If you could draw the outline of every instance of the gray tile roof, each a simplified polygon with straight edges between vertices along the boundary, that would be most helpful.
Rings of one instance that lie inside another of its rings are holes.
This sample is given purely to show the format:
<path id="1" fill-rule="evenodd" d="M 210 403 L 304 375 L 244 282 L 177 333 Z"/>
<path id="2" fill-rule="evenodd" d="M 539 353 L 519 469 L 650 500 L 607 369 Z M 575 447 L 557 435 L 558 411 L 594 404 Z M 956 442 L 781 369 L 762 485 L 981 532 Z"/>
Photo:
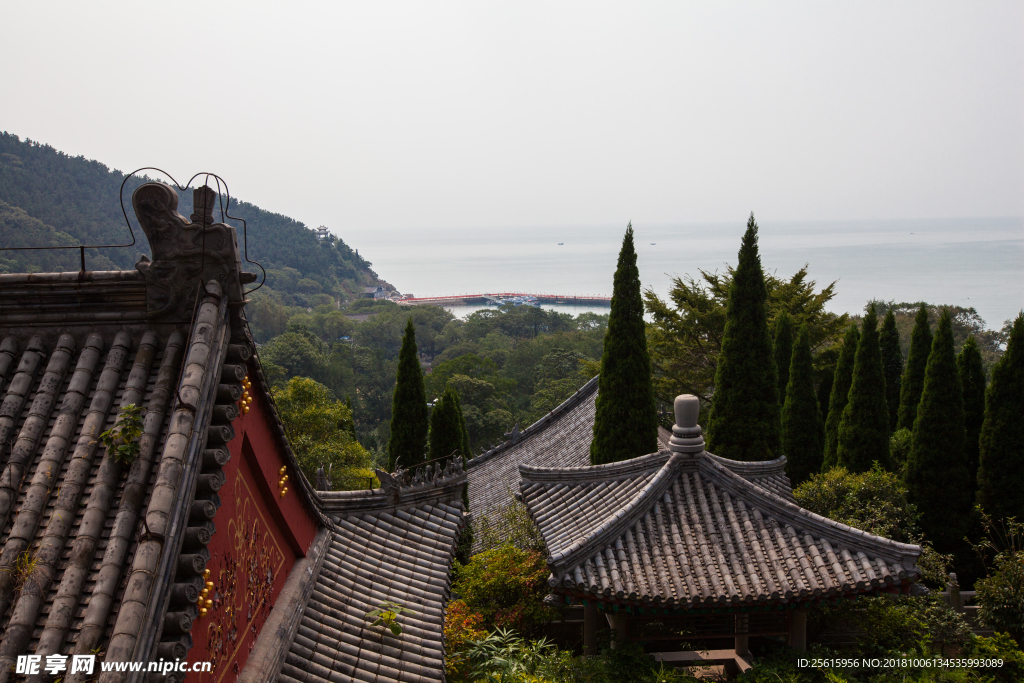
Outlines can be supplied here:
<path id="1" fill-rule="evenodd" d="M 583 466 L 589 464 L 589 451 L 593 427 L 597 389 L 597 377 L 588 382 L 572 396 L 514 438 L 467 462 L 470 508 L 475 520 L 487 516 L 490 523 L 500 528 L 502 524 L 500 510 L 509 504 L 519 485 L 519 465 L 524 464 L 557 467 Z M 481 549 L 479 536 L 474 543 L 474 553 Z"/>
<path id="2" fill-rule="evenodd" d="M 321 492 L 324 507 L 336 523 L 327 553 L 278 678 L 282 683 L 333 683 L 353 681 L 407 682 L 444 681 L 443 625 L 453 559 L 458 537 L 465 523 L 461 492 L 466 480 L 465 473 L 448 471 L 442 479 L 414 485 L 355 492 Z M 398 616 L 403 631 L 397 638 L 381 627 L 372 627 L 366 613 L 391 600 L 410 610 Z"/>
<path id="3" fill-rule="evenodd" d="M 589 462 L 598 384 L 596 377 L 589 381 L 572 396 L 517 436 L 468 462 L 470 506 L 474 519 L 487 518 L 488 523 L 499 530 L 499 536 L 505 524 L 501 512 L 518 492 L 520 480 L 519 465 L 562 468 L 589 466 Z M 767 462 L 749 463 L 718 459 L 720 463 L 740 476 L 792 501 L 792 490 L 785 472 L 785 457 Z M 667 449 L 672 432 L 659 427 L 658 439 L 661 449 Z M 482 551 L 481 538 L 478 534 L 474 541 L 474 552 Z"/>
<path id="4" fill-rule="evenodd" d="M 625 604 L 656 605 L 680 609 L 748 605 L 820 598 L 896 587 L 916 579 L 920 547 L 877 537 L 801 509 L 789 500 L 738 475 L 737 469 L 754 475 L 752 464 L 732 463 L 703 452 L 696 454 L 663 452 L 619 463 L 575 469 L 520 466 L 522 496 L 548 547 L 552 588 L 566 594 Z M 780 464 L 759 463 L 767 473 Z"/>

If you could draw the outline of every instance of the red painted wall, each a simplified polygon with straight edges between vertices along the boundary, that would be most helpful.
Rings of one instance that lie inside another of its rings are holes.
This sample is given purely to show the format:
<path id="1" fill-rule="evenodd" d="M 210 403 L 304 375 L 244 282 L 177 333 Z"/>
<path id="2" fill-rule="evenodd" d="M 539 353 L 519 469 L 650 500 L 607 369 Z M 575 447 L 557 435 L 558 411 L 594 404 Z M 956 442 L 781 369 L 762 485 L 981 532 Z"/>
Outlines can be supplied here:
<path id="1" fill-rule="evenodd" d="M 280 496 L 280 469 L 286 465 L 284 453 L 273 429 L 266 397 L 255 387 L 249 390 L 252 401 L 249 412 L 238 417 L 233 424 L 236 436 L 227 446 L 232 457 L 225 467 L 226 482 L 219 492 L 222 504 L 215 517 L 216 532 L 208 548 L 212 556 L 207 566 L 214 587 L 209 596 L 214 603 L 205 617 L 197 618 L 192 627 L 193 647 L 188 656 L 189 662 L 212 661 L 212 672 L 187 674 L 186 683 L 233 683 L 244 665 L 296 559 L 305 555 L 318 529 L 318 521 L 301 500 L 296 480 L 300 475 L 288 468 L 287 494 Z"/>

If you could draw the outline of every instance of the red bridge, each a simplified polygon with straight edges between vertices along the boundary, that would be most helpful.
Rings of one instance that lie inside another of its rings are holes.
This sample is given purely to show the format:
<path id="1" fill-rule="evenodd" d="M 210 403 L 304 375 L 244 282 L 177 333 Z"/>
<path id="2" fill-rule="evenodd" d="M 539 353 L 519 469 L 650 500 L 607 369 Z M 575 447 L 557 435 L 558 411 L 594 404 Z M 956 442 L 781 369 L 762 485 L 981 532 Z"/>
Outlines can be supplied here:
<path id="1" fill-rule="evenodd" d="M 498 293 L 454 295 L 439 297 L 411 297 L 397 300 L 397 303 L 407 305 L 485 305 L 489 303 L 496 303 L 503 299 L 522 297 L 532 297 L 542 304 L 554 304 L 596 306 L 610 306 L 611 298 L 590 296 L 541 294 L 536 294 L 517 292 L 502 292 Z"/>

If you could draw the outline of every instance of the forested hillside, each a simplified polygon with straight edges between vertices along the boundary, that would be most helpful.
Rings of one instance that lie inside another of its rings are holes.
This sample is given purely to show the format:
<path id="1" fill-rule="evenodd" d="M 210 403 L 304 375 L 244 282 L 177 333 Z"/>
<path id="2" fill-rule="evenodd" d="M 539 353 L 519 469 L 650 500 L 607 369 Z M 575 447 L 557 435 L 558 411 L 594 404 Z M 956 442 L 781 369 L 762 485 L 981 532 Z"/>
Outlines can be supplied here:
<path id="1" fill-rule="evenodd" d="M 48 146 L 0 131 L 0 243 L 4 246 L 37 246 L 91 244 L 124 244 L 132 242 L 119 203 L 119 190 L 125 175 L 96 161 L 72 157 Z M 368 263 L 343 241 L 333 237 L 322 241 L 303 223 L 232 198 L 230 213 L 246 220 L 249 258 L 261 263 L 267 271 L 267 286 L 260 294 L 288 306 L 312 307 L 355 297 L 363 287 L 380 282 Z M 149 254 L 148 244 L 132 215 L 130 199 L 132 191 L 148 179 L 135 177 L 124 184 L 125 205 L 136 232 L 136 245 L 127 248 L 87 250 L 87 267 L 94 270 L 131 269 L 141 254 Z M 68 251 L 0 252 L 0 272 L 23 272 L 78 269 L 78 252 Z M 192 210 L 191 192 L 180 192 L 179 212 L 188 217 Z M 241 222 L 234 222 L 242 241 Z"/>

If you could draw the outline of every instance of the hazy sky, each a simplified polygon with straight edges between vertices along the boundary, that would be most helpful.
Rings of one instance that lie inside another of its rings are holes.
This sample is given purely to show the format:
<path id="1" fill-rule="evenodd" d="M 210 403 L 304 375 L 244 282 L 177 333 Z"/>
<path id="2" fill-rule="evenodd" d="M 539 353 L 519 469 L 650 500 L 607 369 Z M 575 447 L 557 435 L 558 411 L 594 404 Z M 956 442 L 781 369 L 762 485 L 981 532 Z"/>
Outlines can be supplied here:
<path id="1" fill-rule="evenodd" d="M 820 2 L 363 2 L 5 3 L 0 30 L 0 128 L 124 170 L 155 164 L 185 179 L 196 171 L 212 170 L 227 178 L 234 194 L 312 225 L 325 224 L 346 237 L 369 230 L 449 226 L 494 226 L 743 220 L 752 209 L 764 220 L 995 216 L 1024 215 L 1024 2 Z"/>

